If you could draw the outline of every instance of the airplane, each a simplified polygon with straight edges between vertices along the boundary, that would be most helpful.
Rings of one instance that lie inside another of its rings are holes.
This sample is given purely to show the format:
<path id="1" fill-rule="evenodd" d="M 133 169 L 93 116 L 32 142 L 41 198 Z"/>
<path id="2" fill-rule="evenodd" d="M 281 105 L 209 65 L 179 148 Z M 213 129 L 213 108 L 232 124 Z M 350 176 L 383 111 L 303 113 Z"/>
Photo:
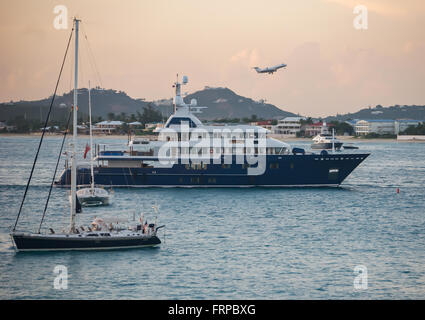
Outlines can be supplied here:
<path id="1" fill-rule="evenodd" d="M 257 73 L 266 73 L 273 74 L 274 71 L 275 73 L 278 69 L 283 68 L 284 68 L 288 65 L 284 64 L 280 64 L 273 67 L 267 67 L 263 69 L 262 69 L 258 67 L 253 67 L 253 69 L 255 69 Z"/>

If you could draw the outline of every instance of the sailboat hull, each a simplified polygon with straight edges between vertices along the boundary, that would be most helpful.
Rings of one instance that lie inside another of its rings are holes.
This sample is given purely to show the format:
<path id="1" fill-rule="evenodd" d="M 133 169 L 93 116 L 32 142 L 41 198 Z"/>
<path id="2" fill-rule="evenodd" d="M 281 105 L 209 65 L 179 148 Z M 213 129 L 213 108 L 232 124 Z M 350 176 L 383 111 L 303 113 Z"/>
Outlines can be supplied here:
<path id="1" fill-rule="evenodd" d="M 79 198 L 80 202 L 81 200 L 81 205 L 84 206 L 88 207 L 95 206 L 104 206 L 109 205 L 109 198 L 105 197 L 103 197 L 91 196 L 93 197 Z"/>
<path id="2" fill-rule="evenodd" d="M 151 247 L 159 245 L 161 241 L 156 235 L 150 236 L 93 236 L 63 235 L 50 235 L 28 234 L 23 233 L 19 234 L 16 233 L 11 235 L 17 251 L 51 251 L 74 250 L 104 250 L 115 249 L 134 248 Z"/>

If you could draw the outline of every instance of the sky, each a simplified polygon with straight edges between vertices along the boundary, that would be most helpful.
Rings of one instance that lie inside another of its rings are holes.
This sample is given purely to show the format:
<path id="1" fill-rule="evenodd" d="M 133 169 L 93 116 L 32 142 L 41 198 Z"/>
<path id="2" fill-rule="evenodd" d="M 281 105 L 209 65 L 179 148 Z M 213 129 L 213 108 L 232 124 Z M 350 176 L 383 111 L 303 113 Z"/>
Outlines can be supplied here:
<path id="1" fill-rule="evenodd" d="M 124 0 L 59 0 L 1 0 L 0 5 L 0 101 L 32 100 L 45 98 L 52 95 L 72 25 L 72 16 L 82 19 L 79 87 L 87 87 L 89 79 L 92 85 L 124 91 L 131 97 L 151 100 L 173 97 L 172 85 L 177 74 L 189 76 L 189 83 L 182 91 L 191 93 L 206 87 L 227 87 L 239 94 L 257 100 L 263 99 L 281 109 L 309 116 L 323 116 L 354 112 L 362 108 L 378 105 L 425 105 L 425 2 L 421 0 L 265 0 L 261 1 L 243 0 Z M 59 88 L 59 93 L 68 92 L 72 87 L 72 54 L 71 50 Z M 59 15 L 54 9 L 58 5 L 66 6 L 68 29 L 56 29 L 54 23 Z M 367 29 L 355 29 L 354 21 L 362 21 L 354 8 L 362 4 L 367 10 Z M 277 65 L 284 62 L 288 67 L 273 74 L 258 74 L 251 68 Z"/>

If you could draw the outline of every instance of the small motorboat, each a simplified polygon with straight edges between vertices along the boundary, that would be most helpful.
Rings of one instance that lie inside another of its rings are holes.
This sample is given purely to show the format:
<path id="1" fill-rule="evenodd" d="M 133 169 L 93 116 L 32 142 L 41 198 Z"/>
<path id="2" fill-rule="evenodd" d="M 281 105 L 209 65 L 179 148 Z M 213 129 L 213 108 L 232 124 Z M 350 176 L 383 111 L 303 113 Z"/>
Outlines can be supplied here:
<path id="1" fill-rule="evenodd" d="M 343 146 L 344 149 L 359 149 L 359 147 L 355 146 L 351 143 L 345 143 Z"/>
<path id="2" fill-rule="evenodd" d="M 314 137 L 311 146 L 312 149 L 333 150 L 340 150 L 343 144 L 342 142 L 335 138 L 333 131 L 332 130 L 332 134 L 330 133 L 329 132 L 325 122 L 324 121 L 322 128 L 321 133 Z"/>

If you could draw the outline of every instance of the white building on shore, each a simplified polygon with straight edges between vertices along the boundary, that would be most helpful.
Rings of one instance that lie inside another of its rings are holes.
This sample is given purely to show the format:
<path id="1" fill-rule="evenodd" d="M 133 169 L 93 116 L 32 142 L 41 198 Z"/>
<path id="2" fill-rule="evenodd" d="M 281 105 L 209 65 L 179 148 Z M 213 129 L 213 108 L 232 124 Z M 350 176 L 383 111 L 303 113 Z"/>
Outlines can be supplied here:
<path id="1" fill-rule="evenodd" d="M 358 120 L 354 125 L 356 135 L 366 135 L 371 133 L 382 134 L 398 134 L 406 129 L 410 126 L 416 126 L 423 121 L 417 120 L 388 120 L 378 119 L 380 120 L 374 119 L 376 120 Z"/>
<path id="2" fill-rule="evenodd" d="M 410 126 L 415 126 L 415 127 L 423 121 L 415 120 L 396 120 L 395 123 L 395 134 L 399 134 L 399 133 L 404 131 L 405 130 Z"/>
<path id="3" fill-rule="evenodd" d="M 384 134 L 394 134 L 395 128 L 394 120 L 358 120 L 354 126 L 355 131 L 356 135 L 366 135 L 371 133 Z"/>
<path id="4" fill-rule="evenodd" d="M 286 117 L 286 118 L 279 120 L 277 125 L 273 127 L 272 132 L 275 134 L 279 134 L 294 137 L 296 137 L 297 133 L 301 131 L 301 120 L 305 120 L 307 118 L 303 117 Z"/>
<path id="5" fill-rule="evenodd" d="M 125 122 L 119 121 L 101 121 L 103 122 L 98 122 L 92 129 L 94 134 L 95 133 L 111 134 L 117 131 L 124 123 Z"/>

